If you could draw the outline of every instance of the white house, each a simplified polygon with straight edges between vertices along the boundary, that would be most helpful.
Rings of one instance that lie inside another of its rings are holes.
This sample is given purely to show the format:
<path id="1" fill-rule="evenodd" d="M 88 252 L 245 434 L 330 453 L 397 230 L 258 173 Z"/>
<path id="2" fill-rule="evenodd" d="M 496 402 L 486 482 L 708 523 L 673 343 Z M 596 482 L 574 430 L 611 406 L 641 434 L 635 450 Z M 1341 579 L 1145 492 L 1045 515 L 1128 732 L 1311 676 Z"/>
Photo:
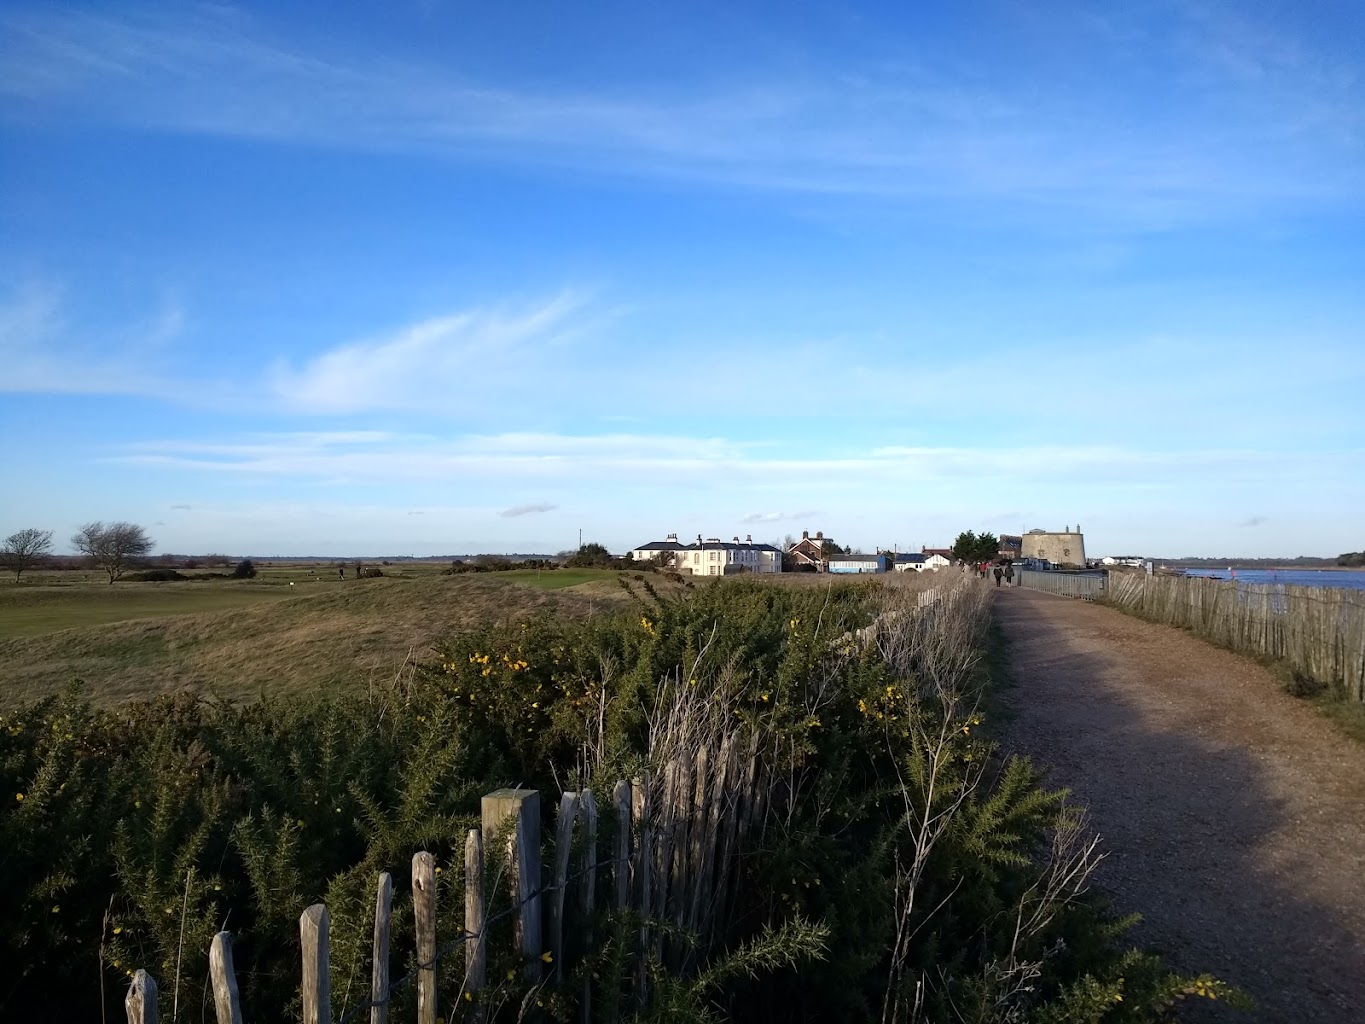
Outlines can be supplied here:
<path id="1" fill-rule="evenodd" d="M 782 553 L 780 549 L 767 544 L 753 542 L 750 535 L 742 542 L 736 537 L 729 543 L 716 538 L 703 539 L 699 534 L 694 544 L 680 545 L 672 533 L 665 541 L 648 543 L 632 550 L 632 556 L 637 559 L 657 559 L 665 552 L 671 552 L 674 565 L 678 570 L 696 575 L 724 576 L 744 572 L 767 574 L 782 572 Z"/>
<path id="2" fill-rule="evenodd" d="M 631 550 L 630 555 L 635 561 L 652 560 L 662 557 L 666 551 L 676 553 L 684 547 L 678 543 L 677 534 L 668 534 L 664 541 L 653 541 Z"/>
<path id="3" fill-rule="evenodd" d="M 913 571 L 920 572 L 927 571 L 936 571 L 951 564 L 948 559 L 937 553 L 930 554 L 920 553 L 907 553 L 896 555 L 893 567 L 896 572 Z"/>

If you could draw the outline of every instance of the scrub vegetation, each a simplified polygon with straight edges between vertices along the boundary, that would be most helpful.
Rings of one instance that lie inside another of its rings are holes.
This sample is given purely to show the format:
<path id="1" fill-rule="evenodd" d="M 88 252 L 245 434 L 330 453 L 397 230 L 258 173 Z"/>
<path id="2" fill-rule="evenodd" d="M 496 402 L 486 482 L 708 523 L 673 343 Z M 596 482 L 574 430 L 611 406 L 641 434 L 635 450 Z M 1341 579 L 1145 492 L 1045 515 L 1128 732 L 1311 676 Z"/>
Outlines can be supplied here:
<path id="1" fill-rule="evenodd" d="M 1080 810 L 1042 786 L 1028 761 L 1002 756 L 983 734 L 987 595 L 961 578 L 933 600 L 903 581 L 795 587 L 734 580 L 665 592 L 627 577 L 627 606 L 588 616 L 517 600 L 536 593 L 514 583 L 460 594 L 512 602 L 464 627 L 447 606 L 428 608 L 447 638 L 410 670 L 372 686 L 299 695 L 279 686 L 244 704 L 183 693 L 101 707 L 79 688 L 9 710 L 0 723 L 0 955 L 18 971 L 0 994 L 0 1013 L 17 1018 L 96 1019 L 100 998 L 114 1016 L 130 970 L 144 966 L 187 1007 L 203 1001 L 209 937 L 228 922 L 249 1019 L 287 1020 L 298 1008 L 297 914 L 312 901 L 326 901 L 332 916 L 334 992 L 354 1007 L 365 984 L 375 873 L 400 868 L 421 848 L 437 855 L 442 906 L 460 906 L 463 835 L 478 822 L 480 795 L 513 783 L 540 789 L 550 806 L 561 788 L 597 788 L 649 769 L 655 729 L 680 708 L 720 707 L 752 740 L 770 784 L 762 821 L 739 846 L 736 908 L 683 977 L 651 961 L 653 997 L 642 1007 L 605 1002 L 640 1020 L 1145 1021 L 1161 1019 L 1182 998 L 1236 996 L 1211 977 L 1176 977 L 1153 955 L 1124 948 L 1125 921 L 1112 919 L 1087 884 L 1099 852 Z M 296 601 L 215 618 L 210 634 L 258 613 L 286 623 L 309 607 L 342 616 L 369 584 L 338 593 L 330 604 Z M 604 921 L 598 933 L 624 936 L 589 967 L 607 979 L 636 956 L 625 930 Z M 544 1008 L 552 1018 L 570 1019 L 576 985 L 569 985 Z M 395 948 L 411 948 L 411 911 L 397 910 Z M 457 963 L 441 967 L 446 1002 L 458 990 Z M 500 1004 L 514 1015 L 521 993 L 504 991 Z M 501 987 L 523 984 L 506 964 Z"/>

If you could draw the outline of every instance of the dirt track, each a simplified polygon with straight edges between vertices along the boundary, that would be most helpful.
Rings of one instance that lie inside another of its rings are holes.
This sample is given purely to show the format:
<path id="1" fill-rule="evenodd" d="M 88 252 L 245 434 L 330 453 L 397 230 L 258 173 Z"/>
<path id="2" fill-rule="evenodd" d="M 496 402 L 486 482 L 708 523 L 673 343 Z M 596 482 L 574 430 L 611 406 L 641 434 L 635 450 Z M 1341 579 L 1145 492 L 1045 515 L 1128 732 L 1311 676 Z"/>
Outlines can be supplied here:
<path id="1" fill-rule="evenodd" d="M 1121 911 L 1137 910 L 1145 918 L 1135 938 L 1164 952 L 1179 969 L 1209 971 L 1247 990 L 1259 1004 L 1255 1020 L 1283 1022 L 1365 1022 L 1365 747 L 1347 739 L 1309 706 L 1285 694 L 1266 669 L 1173 628 L 1150 624 L 1103 607 L 1025 589 L 997 591 L 996 612 L 1008 642 L 1014 686 L 1004 696 L 1015 715 L 1006 728 L 1006 746 L 1034 757 L 1053 785 L 1069 787 L 1089 811 L 1110 852 L 1097 877 Z M 1200 1020 L 1247 1020 L 1240 1012 L 1197 1012 Z"/>

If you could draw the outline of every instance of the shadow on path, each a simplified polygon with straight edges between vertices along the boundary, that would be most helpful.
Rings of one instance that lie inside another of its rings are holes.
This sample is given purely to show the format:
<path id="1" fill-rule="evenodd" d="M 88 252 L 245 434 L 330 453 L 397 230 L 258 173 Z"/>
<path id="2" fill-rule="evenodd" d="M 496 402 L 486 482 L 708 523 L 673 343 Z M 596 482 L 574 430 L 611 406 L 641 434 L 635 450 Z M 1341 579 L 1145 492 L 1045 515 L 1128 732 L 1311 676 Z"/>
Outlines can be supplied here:
<path id="1" fill-rule="evenodd" d="M 1365 749 L 1338 734 L 1328 721 L 1287 695 L 1262 667 L 1173 628 L 1146 623 L 1107 608 L 1017 588 L 997 593 L 996 614 L 1008 642 L 1011 685 L 1003 699 L 1013 714 L 1002 735 L 1006 748 L 1032 756 L 1052 785 L 1068 787 L 1089 811 L 1109 853 L 1096 878 L 1120 910 L 1144 915 L 1134 939 L 1159 950 L 1180 970 L 1212 972 L 1253 995 L 1262 1021 L 1365 1022 Z M 1203 1020 L 1247 1019 L 1231 1010 L 1208 1008 L 1189 1014 Z"/>

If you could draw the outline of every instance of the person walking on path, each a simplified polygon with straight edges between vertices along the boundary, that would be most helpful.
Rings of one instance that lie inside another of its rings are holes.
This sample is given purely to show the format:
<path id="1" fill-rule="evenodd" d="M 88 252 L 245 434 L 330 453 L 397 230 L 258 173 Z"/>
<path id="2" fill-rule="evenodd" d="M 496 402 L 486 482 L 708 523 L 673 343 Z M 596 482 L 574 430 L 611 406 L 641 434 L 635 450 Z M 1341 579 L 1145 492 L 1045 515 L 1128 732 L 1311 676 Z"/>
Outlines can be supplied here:
<path id="1" fill-rule="evenodd" d="M 1003 569 L 997 565 L 993 571 L 996 586 L 1000 588 L 1002 578 L 1004 574 Z"/>
<path id="2" fill-rule="evenodd" d="M 1014 572 L 1012 563 L 1008 563 L 1004 569 L 1004 576 L 1007 586 L 1014 586 Z"/>

